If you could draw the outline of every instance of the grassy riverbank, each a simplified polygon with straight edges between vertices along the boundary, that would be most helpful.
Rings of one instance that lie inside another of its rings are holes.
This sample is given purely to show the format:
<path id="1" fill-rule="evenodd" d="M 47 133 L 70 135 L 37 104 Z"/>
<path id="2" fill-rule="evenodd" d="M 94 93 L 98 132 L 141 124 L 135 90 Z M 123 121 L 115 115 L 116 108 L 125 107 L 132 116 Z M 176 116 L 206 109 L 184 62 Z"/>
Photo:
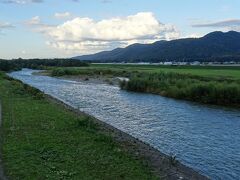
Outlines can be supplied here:
<path id="1" fill-rule="evenodd" d="M 53 103 L 44 98 L 39 91 L 14 80 L 6 79 L 5 75 L 1 72 L 0 77 L 0 97 L 3 108 L 3 143 L 2 152 L 5 170 L 8 177 L 12 179 L 106 179 L 155 179 L 156 177 L 151 173 L 149 168 L 143 164 L 143 160 L 134 158 L 122 145 L 114 141 L 110 135 L 102 132 L 98 127 L 90 118 L 84 115 L 79 116 L 65 109 L 61 106 Z"/>
<path id="2" fill-rule="evenodd" d="M 227 79 L 222 79 L 208 78 L 189 75 L 180 74 L 176 73 L 155 73 L 153 74 L 139 74 L 132 78 L 127 82 L 121 82 L 121 88 L 131 91 L 142 92 L 147 92 L 161 95 L 178 99 L 182 99 L 204 103 L 220 105 L 233 106 L 239 107 L 240 99 L 240 86 L 239 82 Z"/>
<path id="3" fill-rule="evenodd" d="M 51 74 L 53 76 L 87 76 L 86 80 L 90 77 L 114 77 L 119 76 L 128 77 L 130 81 L 121 83 L 120 85 L 122 89 L 131 91 L 152 93 L 174 98 L 187 100 L 210 104 L 212 104 L 239 107 L 240 101 L 240 67 L 232 67 L 188 66 L 164 66 L 142 65 L 98 65 L 92 65 L 87 68 L 56 68 L 52 69 Z"/>

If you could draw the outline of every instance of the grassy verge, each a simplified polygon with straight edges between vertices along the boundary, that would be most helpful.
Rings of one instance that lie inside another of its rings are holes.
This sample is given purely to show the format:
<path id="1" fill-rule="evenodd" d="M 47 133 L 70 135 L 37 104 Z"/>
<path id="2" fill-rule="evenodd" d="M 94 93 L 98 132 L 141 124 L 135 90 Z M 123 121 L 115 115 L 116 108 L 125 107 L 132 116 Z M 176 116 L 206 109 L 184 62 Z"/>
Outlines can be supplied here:
<path id="1" fill-rule="evenodd" d="M 119 76 L 128 77 L 130 81 L 121 83 L 120 85 L 122 89 L 139 92 L 145 92 L 158 94 L 169 97 L 199 102 L 203 103 L 221 105 L 239 107 L 240 101 L 240 67 L 213 67 L 205 66 L 207 67 L 195 66 L 163 66 L 141 65 L 92 65 L 87 68 L 56 68 L 51 70 L 51 76 L 75 76 L 79 75 L 86 76 L 113 76 L 111 77 Z"/>
<path id="2" fill-rule="evenodd" d="M 155 179 L 149 168 L 143 164 L 142 160 L 138 160 L 132 157 L 121 145 L 116 143 L 109 135 L 102 133 L 89 117 L 84 116 L 78 116 L 59 105 L 54 104 L 45 99 L 40 92 L 16 81 L 10 79 L 6 79 L 5 75 L 0 73 L 0 96 L 3 108 L 3 132 L 4 138 L 2 151 L 3 155 L 4 164 L 7 176 L 13 179 Z"/>

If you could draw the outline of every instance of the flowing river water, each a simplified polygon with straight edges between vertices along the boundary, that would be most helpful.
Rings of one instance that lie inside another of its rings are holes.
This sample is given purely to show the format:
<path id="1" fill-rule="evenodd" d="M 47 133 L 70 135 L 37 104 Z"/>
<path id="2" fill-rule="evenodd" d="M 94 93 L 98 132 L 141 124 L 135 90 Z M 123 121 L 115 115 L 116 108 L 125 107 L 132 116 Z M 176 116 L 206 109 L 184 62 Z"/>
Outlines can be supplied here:
<path id="1" fill-rule="evenodd" d="M 149 144 L 158 149 L 162 152 L 169 155 L 175 155 L 182 163 L 191 167 L 203 174 L 208 176 L 212 179 L 240 179 L 240 110 L 215 106 L 209 106 L 185 101 L 181 101 L 150 94 L 134 93 L 120 90 L 120 87 L 103 84 L 96 84 L 85 82 L 79 82 L 38 75 L 33 75 L 34 70 L 24 69 L 22 71 L 12 72 L 9 75 L 39 89 L 45 93 L 51 95 L 80 110 L 92 115 L 101 120 Z"/>

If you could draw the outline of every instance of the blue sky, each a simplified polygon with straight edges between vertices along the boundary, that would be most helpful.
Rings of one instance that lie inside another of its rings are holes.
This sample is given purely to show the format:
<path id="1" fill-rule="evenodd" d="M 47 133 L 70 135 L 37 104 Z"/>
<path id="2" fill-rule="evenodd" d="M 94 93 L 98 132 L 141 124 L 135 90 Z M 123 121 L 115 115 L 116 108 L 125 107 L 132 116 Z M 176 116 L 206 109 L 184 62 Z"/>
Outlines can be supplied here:
<path id="1" fill-rule="evenodd" d="M 37 57 L 41 58 L 50 57 L 69 57 L 82 54 L 87 54 L 105 50 L 110 50 L 117 47 L 124 47 L 133 43 L 150 43 L 159 40 L 168 40 L 189 37 L 198 37 L 217 30 L 226 31 L 233 30 L 240 31 L 240 0 L 203 0 L 199 1 L 193 0 L 95 0 L 26 0 L 0 0 L 0 58 L 5 58 L 9 59 L 18 57 L 29 58 Z"/>

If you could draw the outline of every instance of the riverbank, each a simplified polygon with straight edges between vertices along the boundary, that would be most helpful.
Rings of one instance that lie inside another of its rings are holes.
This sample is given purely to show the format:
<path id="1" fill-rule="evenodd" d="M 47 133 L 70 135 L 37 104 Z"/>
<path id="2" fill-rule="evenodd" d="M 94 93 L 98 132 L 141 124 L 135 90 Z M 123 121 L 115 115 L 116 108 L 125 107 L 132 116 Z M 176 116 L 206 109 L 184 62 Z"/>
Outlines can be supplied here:
<path id="1" fill-rule="evenodd" d="M 119 83 L 114 80 L 117 77 L 124 77 L 129 78 L 129 81 L 120 81 L 120 82 L 120 87 L 125 90 L 137 92 L 142 92 L 156 94 L 163 96 L 207 104 L 230 106 L 239 108 L 240 100 L 240 71 L 235 67 L 222 67 L 218 70 L 214 67 L 184 67 L 164 67 L 140 66 L 132 65 L 134 66 L 116 65 L 111 66 L 107 65 L 91 66 L 87 68 L 55 68 L 48 71 L 48 75 L 67 78 L 74 80 L 95 80 L 95 82 L 105 81 L 115 85 L 119 84 Z"/>
<path id="2" fill-rule="evenodd" d="M 9 92 L 0 94 L 5 103 L 5 109 L 9 110 L 5 117 L 8 117 L 8 121 L 4 120 L 4 138 L 4 151 L 3 151 L 5 166 L 7 170 L 7 174 L 16 177 L 29 175 L 41 177 L 44 173 L 54 178 L 65 177 L 81 177 L 78 175 L 85 175 L 85 177 L 95 177 L 116 178 L 118 177 L 136 179 L 153 179 L 163 177 L 170 179 L 176 179 L 180 177 L 187 179 L 204 179 L 204 177 L 190 169 L 176 162 L 174 158 L 169 158 L 153 148 L 114 128 L 96 119 L 74 109 L 59 101 L 48 96 L 43 99 L 39 99 L 26 94 L 25 90 L 19 87 L 15 87 L 15 81 L 6 80 L 0 87 L 1 92 Z M 86 171 L 83 172 L 82 166 L 77 168 L 82 162 Z M 70 169 L 77 171 L 75 172 L 69 172 Z M 23 108 L 28 112 L 22 112 Z M 72 150 L 78 148 L 78 152 Z M 29 170 L 30 166 L 35 168 Z M 12 154 L 8 154 L 10 149 Z"/>
<path id="3" fill-rule="evenodd" d="M 11 179 L 80 179 L 84 177 L 91 179 L 103 178 L 104 179 L 122 178 L 133 179 L 157 179 L 157 175 L 153 174 L 148 166 L 142 162 L 142 159 L 136 159 L 132 156 L 107 134 L 100 131 L 98 126 L 93 123 L 90 117 L 83 115 L 78 115 L 73 113 L 59 105 L 50 101 L 46 98 L 37 90 L 12 79 L 5 79 L 1 77 L 0 90 L 0 95 L 3 106 L 3 151 L 2 151 L 4 166 L 6 175 Z"/>
<path id="4" fill-rule="evenodd" d="M 128 134 L 104 122 L 97 119 L 96 118 L 78 110 L 63 102 L 51 96 L 45 95 L 49 100 L 55 103 L 60 105 L 76 114 L 82 116 L 80 115 L 89 116 L 93 120 L 94 124 L 97 124 L 101 131 L 106 133 L 112 137 L 117 142 L 133 156 L 137 159 L 144 160 L 157 176 L 161 179 L 187 179 L 191 180 L 198 179 L 208 179 L 208 178 L 198 173 L 192 169 L 180 163 L 174 156 L 172 157 L 166 155 L 162 153 L 148 144 L 143 142 L 136 138 L 135 138 Z"/>
<path id="5" fill-rule="evenodd" d="M 96 84 L 107 84 L 116 86 L 120 86 L 119 85 L 121 81 L 118 77 L 108 77 L 104 76 L 106 77 L 100 76 L 91 76 L 88 75 L 84 76 L 61 76 L 60 79 L 71 80 L 69 81 L 84 82 Z"/>

